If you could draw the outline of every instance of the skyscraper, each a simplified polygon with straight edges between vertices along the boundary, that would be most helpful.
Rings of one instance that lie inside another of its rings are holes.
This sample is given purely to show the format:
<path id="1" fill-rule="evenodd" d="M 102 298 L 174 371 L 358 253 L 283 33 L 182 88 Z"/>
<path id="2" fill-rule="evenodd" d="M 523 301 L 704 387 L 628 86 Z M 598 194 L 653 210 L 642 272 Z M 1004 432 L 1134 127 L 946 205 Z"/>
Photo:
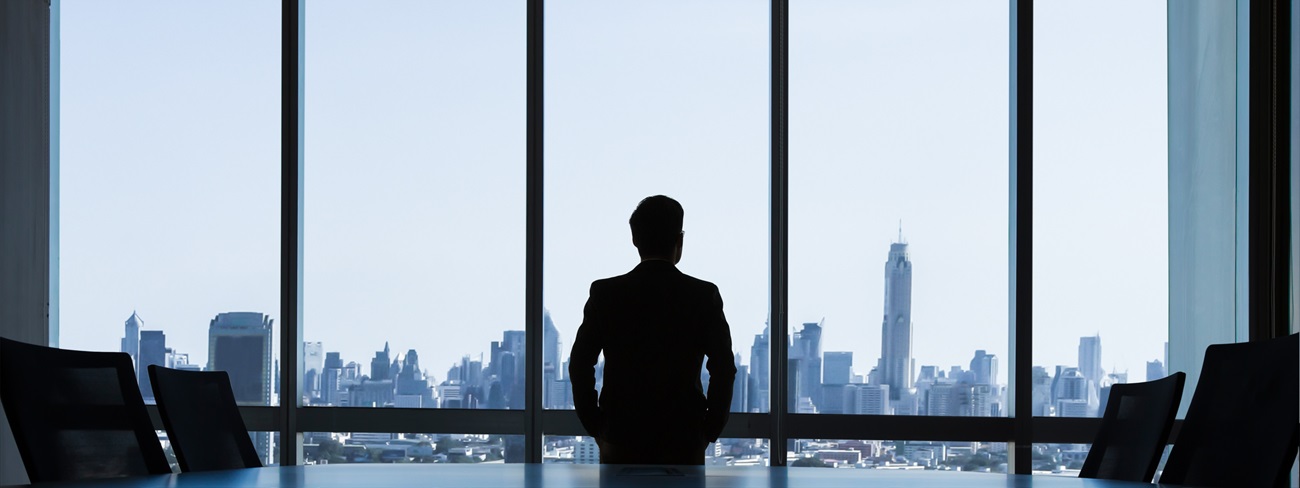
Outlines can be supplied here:
<path id="1" fill-rule="evenodd" d="M 991 354 L 987 354 L 985 350 L 976 350 L 973 358 L 970 363 L 971 370 L 974 374 L 975 380 L 975 384 L 990 385 L 997 385 L 998 363 L 996 356 Z"/>
<path id="2" fill-rule="evenodd" d="M 271 405 L 273 384 L 272 328 L 273 320 L 268 316 L 255 312 L 228 312 L 218 314 L 210 323 L 208 361 L 207 370 L 212 371 L 218 370 L 227 372 L 236 402 L 245 405 Z M 271 463 L 273 453 L 270 432 L 258 432 L 252 434 L 259 457 L 265 465 Z"/>
<path id="3" fill-rule="evenodd" d="M 1167 376 L 1164 365 L 1159 359 L 1147 362 L 1146 371 L 1146 381 L 1151 381 L 1161 379 Z"/>
<path id="4" fill-rule="evenodd" d="M 889 386 L 889 395 L 891 400 L 898 400 L 901 392 L 913 387 L 912 326 L 911 315 L 912 267 L 908 253 L 908 244 L 903 241 L 900 229 L 899 242 L 892 243 L 885 268 L 884 316 L 882 326 L 882 356 L 878 365 L 881 383 Z"/>
<path id="5" fill-rule="evenodd" d="M 543 343 L 542 360 L 544 408 L 560 408 L 564 401 L 565 390 L 561 382 L 564 375 L 560 362 L 562 355 L 559 333 L 548 311 L 544 309 L 543 322 Z"/>
<path id="6" fill-rule="evenodd" d="M 1094 387 L 1099 386 L 1104 376 L 1103 375 L 1101 363 L 1101 344 L 1099 335 L 1095 335 L 1090 337 L 1081 337 L 1078 348 L 1078 360 L 1079 372 L 1092 383 Z"/>
<path id="7" fill-rule="evenodd" d="M 391 379 L 389 374 L 391 367 L 391 360 L 389 343 L 386 340 L 383 351 L 377 351 L 374 358 L 372 358 L 369 379 L 375 381 Z"/>
<path id="8" fill-rule="evenodd" d="M 167 360 L 167 351 L 164 331 L 141 331 L 139 342 L 139 357 L 137 361 L 137 370 L 138 384 L 144 399 L 149 400 L 154 398 L 147 366 L 152 365 L 166 366 Z"/>
<path id="9" fill-rule="evenodd" d="M 770 395 L 769 397 L 770 385 L 769 365 L 770 357 L 770 324 L 766 324 L 762 334 L 756 334 L 751 348 L 750 363 L 750 375 L 753 386 L 749 391 L 750 398 L 747 403 L 750 410 L 761 412 L 769 411 Z"/>
<path id="10" fill-rule="evenodd" d="M 565 374 L 560 363 L 562 356 L 562 342 L 560 338 L 558 329 L 555 325 L 548 311 L 544 309 L 543 326 L 543 368 L 545 371 L 545 365 L 550 364 L 554 371 L 554 378 L 548 378 L 548 382 L 563 379 Z"/>
<path id="11" fill-rule="evenodd" d="M 308 398 L 312 398 L 320 396 L 320 379 L 323 369 L 324 363 L 323 346 L 321 342 L 303 342 L 303 365 L 304 383 L 302 386 L 303 393 Z"/>
<path id="12" fill-rule="evenodd" d="M 121 341 L 121 351 L 130 355 L 133 361 L 138 360 L 140 333 L 140 329 L 143 323 L 142 319 L 139 318 L 134 310 L 132 314 L 125 322 L 125 329 L 124 336 Z"/>
<path id="13" fill-rule="evenodd" d="M 852 352 L 836 352 L 832 351 L 824 353 L 824 364 L 823 383 L 827 385 L 842 385 L 851 383 L 852 371 Z"/>
<path id="14" fill-rule="evenodd" d="M 208 364 L 206 369 L 210 371 L 225 371 L 229 375 L 236 402 L 247 405 L 270 405 L 272 386 L 272 319 L 260 313 L 252 312 L 230 312 L 218 314 L 210 323 Z"/>
<path id="15" fill-rule="evenodd" d="M 822 361 L 822 349 L 821 344 L 822 326 L 820 322 L 810 322 L 802 324 L 802 328 L 794 337 L 794 343 L 790 353 L 791 358 L 799 359 L 799 371 L 791 370 L 788 374 L 798 376 L 798 389 L 789 391 L 796 393 L 798 397 L 809 398 L 816 406 L 821 407 Z"/>

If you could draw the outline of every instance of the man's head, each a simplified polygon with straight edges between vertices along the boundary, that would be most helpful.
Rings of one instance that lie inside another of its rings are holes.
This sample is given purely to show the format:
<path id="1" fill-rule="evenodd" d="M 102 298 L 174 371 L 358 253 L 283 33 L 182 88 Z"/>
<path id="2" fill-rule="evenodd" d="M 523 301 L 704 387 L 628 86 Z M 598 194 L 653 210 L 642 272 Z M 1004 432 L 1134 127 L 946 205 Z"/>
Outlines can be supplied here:
<path id="1" fill-rule="evenodd" d="M 669 260 L 675 264 L 680 261 L 683 235 L 682 229 L 684 213 L 682 206 L 671 198 L 661 195 L 646 197 L 640 202 L 629 220 L 634 244 L 637 248 L 642 259 L 656 258 Z"/>

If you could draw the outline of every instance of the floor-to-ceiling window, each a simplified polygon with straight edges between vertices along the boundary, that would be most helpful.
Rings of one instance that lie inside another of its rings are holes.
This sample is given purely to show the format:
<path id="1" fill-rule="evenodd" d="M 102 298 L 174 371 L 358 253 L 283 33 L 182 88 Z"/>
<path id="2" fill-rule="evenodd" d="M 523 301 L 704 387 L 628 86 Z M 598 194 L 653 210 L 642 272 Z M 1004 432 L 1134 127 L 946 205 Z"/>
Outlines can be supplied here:
<path id="1" fill-rule="evenodd" d="M 738 371 L 731 408 L 746 425 L 708 449 L 711 463 L 882 466 L 917 463 L 934 469 L 1007 470 L 1012 371 L 1015 353 L 1032 356 L 1032 410 L 1019 416 L 1097 416 L 1109 385 L 1200 366 L 1195 352 L 1209 343 L 1236 340 L 1243 219 L 1234 140 L 1236 52 L 1230 44 L 1189 57 L 1198 35 L 1233 40 L 1231 7 L 1150 2 L 1103 5 L 1034 2 L 1034 179 L 1033 276 L 1033 345 L 1010 351 L 1009 225 L 1011 147 L 1008 2 L 790 2 L 788 102 L 771 102 L 772 18 L 769 4 L 551 1 L 545 5 L 543 157 L 526 160 L 527 1 L 488 5 L 388 0 L 378 3 L 305 0 L 303 7 L 302 315 L 299 381 L 303 396 L 282 403 L 315 408 L 298 424 L 306 462 L 522 462 L 527 442 L 542 444 L 540 461 L 594 461 L 592 440 L 575 436 L 567 360 L 590 281 L 627 272 L 638 262 L 626 221 L 640 199 L 657 193 L 676 197 L 687 209 L 682 270 L 720 285 Z M 132 352 L 140 363 L 230 371 L 249 405 L 279 404 L 280 319 L 280 219 L 280 9 L 265 2 L 202 3 L 62 1 L 59 346 Z M 932 429 L 917 437 L 871 438 L 876 415 L 958 417 L 981 432 L 949 441 Z M 788 303 L 772 304 L 772 215 L 788 214 Z M 772 411 L 842 423 L 774 445 L 763 437 Z M 772 193 L 772 111 L 789 113 L 788 193 Z M 1086 444 L 1038 445 L 1034 468 L 1069 473 Z M 540 407 L 562 422 L 525 440 L 521 420 Z M 527 242 L 541 242 L 541 280 L 528 285 Z M 528 169 L 544 174 L 539 205 L 529 205 Z M 785 372 L 787 394 L 772 405 L 773 370 Z M 525 323 L 539 323 L 540 354 L 531 358 Z M 542 296 L 541 320 L 524 308 L 531 296 Z M 540 212 L 544 226 L 528 231 L 528 212 Z M 774 337 L 773 308 L 789 312 Z M 769 366 L 779 349 L 790 361 Z M 441 428 L 407 428 L 433 419 Z M 258 443 L 269 460 L 276 443 Z"/>
<path id="2" fill-rule="evenodd" d="M 280 367 L 278 350 L 280 213 L 280 5 L 271 1 L 174 2 L 141 0 L 107 2 L 68 0 L 61 2 L 60 101 L 59 216 L 58 335 L 51 340 L 63 348 L 131 353 L 146 401 L 153 401 L 146 368 L 152 366 L 227 371 L 240 405 L 277 405 Z M 276 445 L 270 432 L 255 433 L 255 445 L 264 462 L 273 462 Z"/>
<path id="3" fill-rule="evenodd" d="M 793 414 L 833 414 L 998 417 L 1007 413 L 1008 253 L 1008 3 L 999 1 L 959 2 L 851 2 L 818 0 L 791 2 L 789 53 L 789 310 L 788 411 Z M 862 467 L 919 465 L 935 469 L 1005 470 L 1006 444 L 1002 443 L 848 439 L 800 439 L 789 444 L 791 466 L 828 465 Z"/>
<path id="4" fill-rule="evenodd" d="M 550 409 L 571 409 L 573 395 L 568 382 L 568 358 L 592 281 L 630 272 L 641 260 L 632 242 L 628 219 L 642 198 L 663 193 L 679 201 L 685 210 L 683 254 L 678 267 L 685 273 L 714 283 L 720 288 L 730 332 L 738 375 L 733 389 L 732 412 L 768 412 L 768 212 L 768 10 L 765 4 L 745 1 L 701 2 L 678 1 L 612 2 L 561 0 L 546 3 L 545 75 L 544 304 L 543 407 Z M 724 440 L 716 451 L 761 462 L 753 440 Z M 552 437 L 546 442 L 547 455 L 561 461 L 570 450 L 581 454 L 581 440 Z"/>

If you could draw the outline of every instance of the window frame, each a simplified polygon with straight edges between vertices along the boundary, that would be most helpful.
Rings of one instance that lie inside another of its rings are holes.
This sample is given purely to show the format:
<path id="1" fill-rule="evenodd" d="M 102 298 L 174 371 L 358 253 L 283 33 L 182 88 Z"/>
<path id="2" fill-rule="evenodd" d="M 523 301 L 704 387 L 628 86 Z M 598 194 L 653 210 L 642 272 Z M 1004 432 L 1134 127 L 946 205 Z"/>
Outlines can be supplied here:
<path id="1" fill-rule="evenodd" d="M 282 23 L 280 360 L 293 366 L 280 369 L 281 401 L 277 406 L 240 406 L 249 431 L 278 431 L 288 448 L 279 449 L 281 465 L 302 465 L 302 432 L 429 432 L 525 435 L 525 463 L 541 463 L 543 436 L 585 434 L 572 410 L 544 410 L 542 402 L 542 322 L 543 144 L 544 0 L 527 0 L 526 198 L 525 329 L 528 356 L 525 410 L 394 409 L 302 406 L 302 329 L 304 118 L 306 0 L 282 0 Z M 1032 337 L 1033 0 L 1008 0 L 1009 30 L 1009 284 L 1009 390 L 1012 396 L 1007 417 L 934 417 L 790 414 L 785 401 L 788 373 L 784 367 L 772 368 L 769 413 L 733 413 L 721 437 L 769 439 L 771 446 L 784 446 L 787 439 L 822 438 L 1008 442 L 1010 473 L 1029 474 L 1033 443 L 1089 443 L 1100 419 L 1033 417 L 1031 410 Z M 1291 166 L 1283 156 L 1249 169 L 1249 194 L 1244 197 L 1250 219 L 1249 274 L 1243 286 L 1251 291 L 1249 340 L 1266 340 L 1293 331 L 1291 283 L 1279 271 L 1292 269 Z M 770 283 L 771 335 L 788 338 L 788 90 L 789 0 L 770 0 Z M 1238 96 L 1249 101 L 1249 108 L 1291 107 L 1290 92 L 1262 90 L 1268 81 L 1282 80 L 1288 87 L 1293 61 L 1288 48 L 1277 55 L 1278 40 L 1290 47 L 1294 17 L 1287 0 L 1238 1 L 1238 13 L 1250 19 L 1236 37 L 1247 60 L 1238 60 L 1238 71 L 1249 70 Z M 59 0 L 51 3 L 51 170 L 49 344 L 58 345 L 58 63 Z M 1249 110 L 1250 154 L 1262 158 L 1265 143 L 1293 159 L 1291 116 L 1266 114 L 1264 110 Z M 788 341 L 775 341 L 771 350 L 771 364 L 786 364 Z M 162 422 L 155 406 L 146 407 L 159 430 Z M 784 455 L 772 456 L 771 466 L 786 466 Z"/>

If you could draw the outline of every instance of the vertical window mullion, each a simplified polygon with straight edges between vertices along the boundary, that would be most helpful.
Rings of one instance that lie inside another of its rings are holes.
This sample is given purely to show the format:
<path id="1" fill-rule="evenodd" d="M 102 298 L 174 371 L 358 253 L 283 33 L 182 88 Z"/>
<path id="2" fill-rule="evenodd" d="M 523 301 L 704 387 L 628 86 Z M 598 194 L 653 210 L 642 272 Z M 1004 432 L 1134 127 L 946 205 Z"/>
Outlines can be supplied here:
<path id="1" fill-rule="evenodd" d="M 526 296 L 525 300 L 526 352 L 526 380 L 525 463 L 538 463 L 542 462 L 542 402 L 543 306 L 542 302 L 543 230 L 543 82 L 544 0 L 528 0 L 527 7 L 526 169 Z"/>
<path id="2" fill-rule="evenodd" d="M 1010 352 L 1012 363 L 1010 383 L 1013 393 L 1012 407 L 1013 429 L 1011 436 L 1014 447 L 1011 459 L 1015 474 L 1029 474 L 1031 469 L 1032 427 L 1032 282 L 1032 192 L 1033 64 L 1033 0 L 1011 0 L 1010 84 L 1010 196 L 1010 278 L 1012 302 L 1010 306 Z"/>
<path id="3" fill-rule="evenodd" d="M 301 400 L 301 323 L 299 319 L 301 310 L 302 204 L 303 136 L 302 127 L 303 76 L 304 0 L 284 0 L 282 4 L 282 46 L 281 59 L 282 71 L 281 152 L 281 267 L 280 272 L 281 318 L 280 322 L 281 360 L 279 371 L 280 379 L 280 464 L 285 466 L 301 464 L 301 444 L 298 440 L 297 418 Z"/>
<path id="4" fill-rule="evenodd" d="M 785 430 L 789 392 L 787 387 L 788 329 L 787 311 L 788 299 L 788 115 L 788 0 L 771 0 L 771 53 L 770 108 L 771 112 L 770 195 L 771 204 L 770 227 L 770 255 L 771 263 L 770 276 L 771 298 L 769 355 L 771 435 L 769 452 L 771 466 L 785 466 L 786 438 Z"/>

